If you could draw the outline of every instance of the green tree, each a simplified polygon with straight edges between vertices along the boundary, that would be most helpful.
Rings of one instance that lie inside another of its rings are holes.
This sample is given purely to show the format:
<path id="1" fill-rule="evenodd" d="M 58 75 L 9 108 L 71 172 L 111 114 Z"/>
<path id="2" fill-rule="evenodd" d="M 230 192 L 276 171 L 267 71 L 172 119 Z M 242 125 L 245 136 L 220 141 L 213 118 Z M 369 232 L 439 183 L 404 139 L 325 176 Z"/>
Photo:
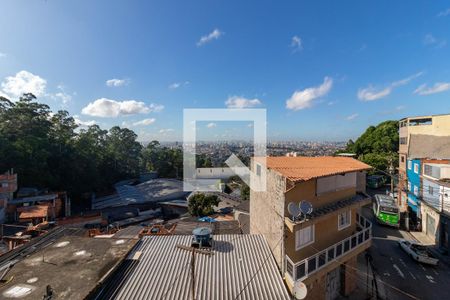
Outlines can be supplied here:
<path id="1" fill-rule="evenodd" d="M 188 208 L 189 213 L 193 216 L 206 216 L 211 214 L 214 213 L 213 206 L 217 206 L 219 204 L 219 200 L 217 196 L 215 195 L 211 195 L 199 193 L 197 193 L 190 197 L 189 201 Z"/>
<path id="2" fill-rule="evenodd" d="M 395 167 L 398 166 L 398 155 L 397 155 L 399 143 L 398 126 L 398 121 L 386 121 L 374 126 L 368 127 L 364 133 L 354 142 L 350 139 L 344 152 L 351 152 L 356 154 L 360 160 L 372 166 L 376 169 L 384 171 L 388 170 L 391 159 Z"/>

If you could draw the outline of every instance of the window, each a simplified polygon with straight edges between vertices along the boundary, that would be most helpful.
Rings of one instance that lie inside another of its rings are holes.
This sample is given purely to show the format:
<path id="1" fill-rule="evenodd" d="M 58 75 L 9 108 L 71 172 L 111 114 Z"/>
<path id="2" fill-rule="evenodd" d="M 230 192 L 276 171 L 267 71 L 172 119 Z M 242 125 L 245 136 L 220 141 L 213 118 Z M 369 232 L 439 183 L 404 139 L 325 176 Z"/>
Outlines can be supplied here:
<path id="1" fill-rule="evenodd" d="M 261 176 L 261 166 L 262 165 L 258 164 L 256 166 L 256 172 L 257 176 Z"/>
<path id="2" fill-rule="evenodd" d="M 351 224 L 351 210 L 347 210 L 349 211 L 343 212 L 338 214 L 338 230 L 342 230 L 350 226 Z"/>
<path id="3" fill-rule="evenodd" d="M 416 186 L 414 186 L 414 195 L 417 196 L 418 196 L 419 192 L 418 191 L 418 187 Z"/>
<path id="4" fill-rule="evenodd" d="M 407 143 L 408 138 L 406 137 L 400 137 L 400 144 L 404 145 L 408 144 Z"/>
<path id="5" fill-rule="evenodd" d="M 408 181 L 408 191 L 411 191 L 411 182 Z"/>
<path id="6" fill-rule="evenodd" d="M 404 163 L 405 161 L 405 157 L 403 156 L 401 156 L 401 162 Z"/>
<path id="7" fill-rule="evenodd" d="M 408 169 L 411 170 L 412 168 L 412 161 L 410 160 L 408 160 Z"/>
<path id="8" fill-rule="evenodd" d="M 418 174 L 419 170 L 419 164 L 415 163 L 414 166 L 414 173 Z"/>
<path id="9" fill-rule="evenodd" d="M 314 242 L 314 225 L 310 225 L 312 226 L 305 227 L 301 229 L 296 232 L 296 250 L 298 250 Z"/>
<path id="10" fill-rule="evenodd" d="M 429 186 L 428 189 L 428 191 L 429 195 L 433 195 L 434 193 L 433 186 Z"/>

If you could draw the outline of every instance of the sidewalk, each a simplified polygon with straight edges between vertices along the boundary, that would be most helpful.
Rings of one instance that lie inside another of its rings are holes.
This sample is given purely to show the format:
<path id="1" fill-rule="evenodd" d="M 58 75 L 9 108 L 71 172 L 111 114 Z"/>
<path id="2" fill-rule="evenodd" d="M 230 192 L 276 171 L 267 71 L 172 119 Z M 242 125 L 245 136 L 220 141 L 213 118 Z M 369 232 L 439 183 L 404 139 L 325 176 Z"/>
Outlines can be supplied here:
<path id="1" fill-rule="evenodd" d="M 440 263 L 443 263 L 449 267 L 450 267 L 450 256 L 442 254 L 438 247 L 435 244 L 433 240 L 424 233 L 422 232 L 416 232 L 412 231 L 407 233 L 415 240 L 419 242 L 424 245 L 429 246 L 429 251 L 439 259 Z"/>

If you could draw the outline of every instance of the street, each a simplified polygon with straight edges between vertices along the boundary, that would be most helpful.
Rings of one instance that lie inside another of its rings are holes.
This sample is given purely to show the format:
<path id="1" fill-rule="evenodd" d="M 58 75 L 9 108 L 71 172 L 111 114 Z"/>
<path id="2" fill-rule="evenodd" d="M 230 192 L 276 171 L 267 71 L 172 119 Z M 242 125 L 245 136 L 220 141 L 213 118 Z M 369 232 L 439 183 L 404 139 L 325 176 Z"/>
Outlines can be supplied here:
<path id="1" fill-rule="evenodd" d="M 374 295 L 376 289 L 371 282 L 371 276 L 374 273 L 377 280 L 378 294 L 380 299 L 450 299 L 450 269 L 447 264 L 441 263 L 436 267 L 419 264 L 408 256 L 398 245 L 397 240 L 402 239 L 407 239 L 411 240 L 412 236 L 407 232 L 386 226 L 381 225 L 376 222 L 370 207 L 363 207 L 362 212 L 365 217 L 372 221 L 373 227 L 373 242 L 369 252 L 372 258 L 373 273 L 370 267 L 367 269 L 367 261 L 363 254 L 358 260 L 358 284 L 359 298 L 365 295 L 364 298 L 368 298 L 367 290 L 372 291 Z"/>

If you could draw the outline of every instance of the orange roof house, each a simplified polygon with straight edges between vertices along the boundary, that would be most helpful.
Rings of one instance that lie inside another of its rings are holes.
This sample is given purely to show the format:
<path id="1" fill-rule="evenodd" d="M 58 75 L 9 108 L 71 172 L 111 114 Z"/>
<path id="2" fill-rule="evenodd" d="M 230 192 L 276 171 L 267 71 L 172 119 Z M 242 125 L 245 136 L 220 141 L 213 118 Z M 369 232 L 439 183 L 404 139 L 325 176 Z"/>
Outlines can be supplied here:
<path id="1" fill-rule="evenodd" d="M 33 206 L 27 206 L 16 208 L 19 213 L 19 220 L 24 220 L 43 219 L 47 219 L 48 217 L 48 211 L 49 209 L 48 205 L 37 205 Z"/>
<path id="2" fill-rule="evenodd" d="M 278 157 L 266 157 L 265 165 L 269 168 L 279 173 L 283 176 L 294 182 L 307 181 L 311 179 L 329 176 L 351 172 L 368 170 L 372 168 L 372 167 L 358 160 L 347 157 L 334 157 L 330 156 L 312 157 L 304 157 L 300 156 L 296 157 L 289 157 L 282 156 Z M 255 161 L 263 164 L 265 158 L 257 157 Z"/>

